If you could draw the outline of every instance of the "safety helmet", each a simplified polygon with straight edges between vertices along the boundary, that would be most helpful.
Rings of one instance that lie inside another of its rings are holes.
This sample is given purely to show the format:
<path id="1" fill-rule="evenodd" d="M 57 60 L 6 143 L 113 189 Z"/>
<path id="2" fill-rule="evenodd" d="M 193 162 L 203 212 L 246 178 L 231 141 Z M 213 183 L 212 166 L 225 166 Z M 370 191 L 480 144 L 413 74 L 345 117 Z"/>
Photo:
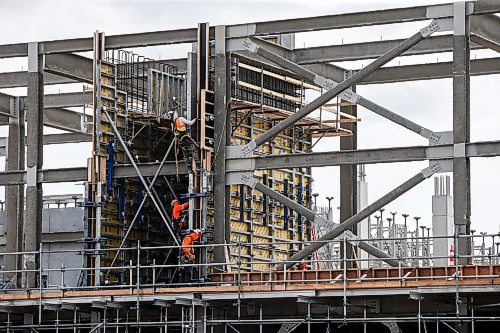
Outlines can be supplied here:
<path id="1" fill-rule="evenodd" d="M 175 200 L 172 200 L 171 205 L 172 208 L 177 201 L 177 203 L 180 202 L 176 199 L 173 199 Z"/>
<path id="2" fill-rule="evenodd" d="M 195 229 L 194 232 L 199 236 L 201 236 L 203 234 L 203 230 L 201 229 Z"/>
<path id="3" fill-rule="evenodd" d="M 168 113 L 168 117 L 173 120 L 174 120 L 178 117 L 178 113 L 174 111 L 169 111 Z"/>

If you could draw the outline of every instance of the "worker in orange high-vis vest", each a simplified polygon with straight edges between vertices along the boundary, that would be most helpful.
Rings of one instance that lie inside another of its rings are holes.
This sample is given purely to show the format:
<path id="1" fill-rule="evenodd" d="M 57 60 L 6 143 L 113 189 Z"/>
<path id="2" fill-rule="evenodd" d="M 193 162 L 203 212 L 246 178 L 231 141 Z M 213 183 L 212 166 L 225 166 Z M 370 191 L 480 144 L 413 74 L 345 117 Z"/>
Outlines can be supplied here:
<path id="1" fill-rule="evenodd" d="M 188 131 L 188 126 L 192 126 L 196 121 L 196 119 L 190 120 L 186 119 L 185 117 L 179 116 L 177 112 L 172 112 L 171 110 L 170 115 L 174 123 L 174 133 L 178 141 L 180 147 L 182 151 L 184 158 L 186 164 L 189 172 L 192 172 L 192 161 L 194 161 L 197 169 L 200 169 L 201 165 L 200 161 L 194 140 L 189 136 Z"/>
<path id="2" fill-rule="evenodd" d="M 184 219 L 185 208 L 186 210 L 189 206 L 189 202 L 187 202 L 182 204 L 181 205 L 177 199 L 175 199 L 171 202 L 172 212 L 172 222 L 174 226 L 175 232 L 179 238 L 181 230 L 186 226 Z"/>
<path id="3" fill-rule="evenodd" d="M 182 250 L 185 255 L 188 259 L 190 261 L 194 261 L 195 259 L 194 248 L 190 247 L 202 236 L 203 232 L 201 229 L 195 229 L 195 230 L 189 233 L 183 238 L 182 245 Z"/>

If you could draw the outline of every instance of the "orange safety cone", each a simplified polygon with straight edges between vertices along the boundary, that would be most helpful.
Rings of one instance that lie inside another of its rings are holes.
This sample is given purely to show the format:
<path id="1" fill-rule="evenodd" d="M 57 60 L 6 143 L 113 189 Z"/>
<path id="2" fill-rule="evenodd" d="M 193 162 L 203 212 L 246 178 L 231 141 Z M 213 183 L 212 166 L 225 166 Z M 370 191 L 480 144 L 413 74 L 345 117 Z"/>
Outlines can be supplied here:
<path id="1" fill-rule="evenodd" d="M 455 253 L 454 248 L 454 244 L 451 244 L 450 249 L 450 260 L 449 258 L 450 265 L 454 265 L 455 263 L 455 257 L 454 259 Z"/>

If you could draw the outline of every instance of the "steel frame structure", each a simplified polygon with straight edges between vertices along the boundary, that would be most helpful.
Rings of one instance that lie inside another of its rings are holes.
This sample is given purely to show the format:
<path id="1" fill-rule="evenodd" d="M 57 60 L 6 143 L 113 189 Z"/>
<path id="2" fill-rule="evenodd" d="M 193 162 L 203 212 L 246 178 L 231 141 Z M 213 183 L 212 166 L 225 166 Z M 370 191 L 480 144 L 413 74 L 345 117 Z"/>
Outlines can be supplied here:
<path id="1" fill-rule="evenodd" d="M 273 169 L 285 166 L 304 167 L 341 165 L 341 177 L 344 181 L 341 191 L 341 208 L 344 220 L 321 240 L 333 240 L 381 207 L 395 199 L 437 172 L 453 172 L 454 219 L 457 237 L 470 235 L 470 158 L 500 156 L 500 141 L 470 142 L 470 75 L 500 74 L 500 58 L 470 60 L 470 49 L 488 48 L 500 51 L 500 19 L 494 14 L 500 12 L 500 3 L 487 0 L 405 8 L 225 26 L 209 27 L 208 38 L 215 42 L 215 138 L 226 148 L 217 151 L 215 167 L 215 221 L 226 221 L 217 225 L 218 231 L 213 234 L 215 243 L 226 244 L 228 185 L 245 184 L 265 193 L 286 206 L 312 219 L 323 219 L 312 211 L 255 181 L 250 173 L 259 168 Z M 32 254 L 39 250 L 40 240 L 43 183 L 80 181 L 86 179 L 86 168 L 43 170 L 43 145 L 90 141 L 92 117 L 66 108 L 92 104 L 92 97 L 87 92 L 44 95 L 44 85 L 80 82 L 92 83 L 92 60 L 73 53 L 93 50 L 92 37 L 67 40 L 48 41 L 0 45 L 0 58 L 28 57 L 28 72 L 0 73 L 0 88 L 27 87 L 27 97 L 18 97 L 0 94 L 0 125 L 9 125 L 9 136 L 0 147 L 0 152 L 7 156 L 7 171 L 0 174 L 0 185 L 7 188 L 7 205 L 8 251 L 24 253 L 22 259 L 8 263 L 9 267 L 25 268 L 22 278 L 16 279 L 15 284 L 30 289 L 36 286 L 37 257 Z M 230 52 L 254 53 L 316 85 L 325 89 L 326 93 L 245 146 L 229 146 L 226 104 L 228 98 L 227 63 Z M 339 94 L 342 99 L 362 106 L 428 139 L 428 146 L 357 150 L 355 130 L 352 139 L 341 139 L 342 150 L 337 152 L 300 154 L 289 156 L 251 156 L 255 148 Z M 441 78 L 453 78 L 453 131 L 433 132 L 355 93 L 355 86 Z M 379 25 L 423 21 L 421 30 L 408 39 L 317 47 L 304 49 L 289 49 L 268 43 L 258 38 L 269 35 Z M 385 163 L 430 160 L 430 166 L 358 213 L 353 170 L 357 164 Z M 197 28 L 111 36 L 106 38 L 106 49 L 119 49 L 196 42 Z M 159 168 L 159 163 L 115 166 L 115 177 L 126 177 L 136 174 L 152 177 L 175 174 L 175 166 L 168 163 Z M 453 62 L 379 68 L 395 57 L 437 53 L 453 52 Z M 370 65 L 358 71 L 349 71 L 329 63 L 361 59 L 376 59 Z M 457 264 L 466 264 L 470 254 L 470 243 L 460 242 L 457 249 Z M 316 250 L 322 243 L 311 245 L 292 257 L 290 261 L 299 261 Z M 186 59 L 161 60 L 173 65 L 182 72 L 192 66 Z M 71 133 L 43 136 L 43 125 L 65 130 Z M 447 31 L 445 35 L 431 36 L 435 31 Z M 231 326 L 232 319 L 217 321 Z M 457 305 L 461 316 L 466 309 Z M 216 262 L 225 262 L 219 253 Z M 287 268 L 286 262 L 277 268 Z M 22 211 L 26 201 L 26 214 Z"/>

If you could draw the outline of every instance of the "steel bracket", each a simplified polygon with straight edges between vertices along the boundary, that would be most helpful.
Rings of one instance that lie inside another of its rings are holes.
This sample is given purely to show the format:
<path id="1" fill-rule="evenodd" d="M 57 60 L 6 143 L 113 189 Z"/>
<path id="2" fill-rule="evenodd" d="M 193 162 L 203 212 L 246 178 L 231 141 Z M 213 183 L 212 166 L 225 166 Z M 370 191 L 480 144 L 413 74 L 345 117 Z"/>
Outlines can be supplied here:
<path id="1" fill-rule="evenodd" d="M 443 132 L 432 132 L 429 137 L 429 145 L 437 145 L 452 144 L 453 142 L 453 132 L 451 131 L 445 131 Z"/>
<path id="2" fill-rule="evenodd" d="M 231 172 L 226 174 L 226 184 L 229 185 L 246 185 L 252 187 L 250 188 L 254 188 L 257 183 L 257 181 L 253 176 L 253 172 L 249 171 L 245 172 Z"/>
<path id="3" fill-rule="evenodd" d="M 227 158 L 226 161 L 226 172 L 232 172 L 237 171 L 235 172 L 246 171 L 254 171 L 256 167 L 255 166 L 256 163 L 255 158 L 245 158 L 233 159 Z"/>
<path id="4" fill-rule="evenodd" d="M 318 226 L 326 226 L 328 224 L 328 220 L 325 218 L 318 215 L 315 215 L 313 223 Z"/>
<path id="5" fill-rule="evenodd" d="M 244 145 L 232 146 L 226 146 L 226 158 L 239 158 L 246 157 L 254 151 L 256 147 L 256 144 L 254 140 L 253 140 L 248 143 Z"/>

